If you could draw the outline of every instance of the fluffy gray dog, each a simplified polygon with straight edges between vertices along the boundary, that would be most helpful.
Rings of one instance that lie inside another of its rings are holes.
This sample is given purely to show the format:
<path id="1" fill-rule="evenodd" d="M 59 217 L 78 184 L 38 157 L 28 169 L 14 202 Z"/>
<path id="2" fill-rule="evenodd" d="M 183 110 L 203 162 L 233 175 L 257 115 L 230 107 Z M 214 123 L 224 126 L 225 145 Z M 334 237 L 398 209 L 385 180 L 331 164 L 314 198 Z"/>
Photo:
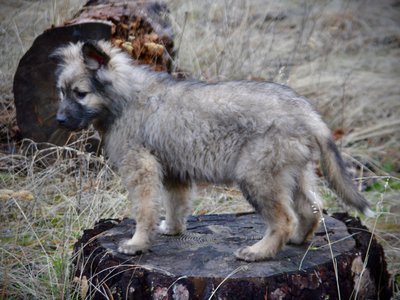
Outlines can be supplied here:
<path id="1" fill-rule="evenodd" d="M 57 85 L 60 95 L 60 103 L 56 118 L 60 124 L 72 130 L 79 130 L 91 124 L 102 134 L 105 151 L 111 162 L 119 171 L 129 193 L 129 198 L 134 204 L 134 217 L 137 223 L 133 237 L 119 244 L 119 251 L 128 254 L 136 254 L 149 249 L 158 221 L 159 199 L 165 201 L 166 217 L 159 226 L 160 232 L 170 235 L 178 234 L 185 230 L 185 220 L 189 211 L 188 194 L 192 182 L 203 181 L 220 184 L 236 183 L 248 201 L 268 224 L 264 237 L 254 245 L 242 247 L 235 252 L 237 258 L 248 261 L 253 261 L 271 258 L 288 242 L 299 244 L 311 237 L 318 225 L 319 215 L 313 212 L 313 207 L 321 205 L 316 188 L 313 162 L 320 157 L 325 175 L 330 185 L 345 202 L 368 215 L 372 215 L 368 203 L 362 195 L 358 193 L 344 167 L 340 153 L 332 140 L 329 129 L 307 100 L 285 86 L 268 82 L 234 81 L 211 84 L 197 81 L 178 81 L 165 73 L 156 73 L 145 67 L 135 65 L 131 58 L 106 41 L 71 44 L 57 50 L 55 54 L 60 60 Z"/>

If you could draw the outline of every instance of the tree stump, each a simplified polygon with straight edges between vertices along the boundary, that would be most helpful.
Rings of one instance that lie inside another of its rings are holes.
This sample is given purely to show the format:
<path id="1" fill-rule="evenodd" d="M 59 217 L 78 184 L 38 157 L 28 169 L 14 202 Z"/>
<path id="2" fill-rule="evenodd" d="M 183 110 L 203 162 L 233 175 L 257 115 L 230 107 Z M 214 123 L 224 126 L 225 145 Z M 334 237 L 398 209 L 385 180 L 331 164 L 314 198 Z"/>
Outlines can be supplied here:
<path id="1" fill-rule="evenodd" d="M 55 118 L 58 105 L 58 97 L 55 86 L 55 74 L 56 64 L 49 59 L 49 55 L 57 48 L 68 43 L 89 40 L 110 40 L 115 45 L 120 47 L 127 52 L 140 64 L 148 64 L 156 70 L 171 71 L 173 52 L 172 30 L 165 17 L 166 5 L 155 2 L 142 1 L 100 0 L 96 1 L 90 0 L 77 15 L 62 26 L 49 29 L 35 39 L 33 44 L 20 61 L 14 79 L 13 88 L 17 119 L 17 123 L 22 137 L 31 139 L 37 142 L 48 142 L 58 145 L 64 145 L 70 139 L 71 133 L 58 127 Z"/>
<path id="2" fill-rule="evenodd" d="M 382 248 L 358 219 L 350 217 L 346 214 L 338 214 L 333 217 L 324 216 L 327 232 L 322 224 L 311 243 L 299 246 L 288 245 L 272 260 L 249 263 L 235 259 L 232 252 L 241 246 L 252 244 L 261 238 L 265 230 L 265 225 L 257 214 L 227 214 L 223 215 L 213 215 L 191 216 L 188 220 L 188 231 L 180 236 L 166 236 L 158 234 L 150 252 L 137 256 L 125 255 L 117 252 L 117 245 L 122 239 L 131 238 L 136 223 L 131 219 L 117 220 L 100 220 L 93 229 L 86 230 L 74 247 L 75 282 L 80 285 L 82 298 L 95 299 L 205 299 L 338 299 L 338 290 L 342 299 L 388 299 L 391 294 L 390 285 Z M 366 268 L 362 268 L 366 260 Z"/>

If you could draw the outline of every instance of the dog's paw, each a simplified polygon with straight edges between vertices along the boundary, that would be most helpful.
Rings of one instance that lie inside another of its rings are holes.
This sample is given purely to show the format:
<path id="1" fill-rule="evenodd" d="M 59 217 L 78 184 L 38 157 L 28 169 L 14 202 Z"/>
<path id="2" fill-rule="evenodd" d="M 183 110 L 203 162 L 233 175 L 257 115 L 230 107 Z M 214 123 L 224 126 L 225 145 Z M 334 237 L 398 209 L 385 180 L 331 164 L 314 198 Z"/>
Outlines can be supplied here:
<path id="1" fill-rule="evenodd" d="M 301 245 L 307 241 L 307 239 L 303 237 L 293 237 L 289 239 L 288 243 L 294 245 Z"/>
<path id="2" fill-rule="evenodd" d="M 172 226 L 169 224 L 168 224 L 166 220 L 162 220 L 160 223 L 159 227 L 158 225 L 158 230 L 161 234 L 168 235 L 178 235 L 182 233 L 184 229 L 179 226 Z"/>
<path id="3" fill-rule="evenodd" d="M 139 255 L 144 253 L 148 251 L 148 245 L 138 244 L 136 244 L 132 239 L 128 239 L 120 242 L 118 248 L 118 252 L 125 254 L 132 255 Z"/>
<path id="4" fill-rule="evenodd" d="M 251 262 L 263 260 L 269 258 L 268 255 L 266 255 L 263 253 L 258 252 L 253 250 L 251 246 L 246 246 L 240 248 L 234 252 L 235 257 L 240 260 L 245 260 L 243 261 Z"/>

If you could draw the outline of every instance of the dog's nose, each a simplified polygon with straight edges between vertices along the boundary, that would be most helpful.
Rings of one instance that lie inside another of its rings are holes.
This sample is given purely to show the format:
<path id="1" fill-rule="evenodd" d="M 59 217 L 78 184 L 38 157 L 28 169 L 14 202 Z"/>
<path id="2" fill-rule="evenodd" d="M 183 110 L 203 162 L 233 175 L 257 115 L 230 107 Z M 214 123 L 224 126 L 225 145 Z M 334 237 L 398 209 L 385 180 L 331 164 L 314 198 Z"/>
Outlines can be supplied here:
<path id="1" fill-rule="evenodd" d="M 62 125 L 66 123 L 66 117 L 62 115 L 57 115 L 56 119 L 59 124 Z"/>

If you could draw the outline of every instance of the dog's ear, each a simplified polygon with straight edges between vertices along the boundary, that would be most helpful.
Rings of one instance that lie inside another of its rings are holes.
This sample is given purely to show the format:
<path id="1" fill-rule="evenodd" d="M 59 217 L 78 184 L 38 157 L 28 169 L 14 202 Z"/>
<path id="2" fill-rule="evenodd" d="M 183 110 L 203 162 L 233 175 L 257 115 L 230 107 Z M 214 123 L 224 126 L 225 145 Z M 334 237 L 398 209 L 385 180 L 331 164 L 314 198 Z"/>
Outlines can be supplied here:
<path id="1" fill-rule="evenodd" d="M 82 46 L 82 52 L 84 60 L 85 65 L 91 70 L 97 70 L 107 65 L 110 59 L 110 58 L 103 50 L 98 47 L 95 43 L 88 41 L 89 42 L 85 42 Z"/>

